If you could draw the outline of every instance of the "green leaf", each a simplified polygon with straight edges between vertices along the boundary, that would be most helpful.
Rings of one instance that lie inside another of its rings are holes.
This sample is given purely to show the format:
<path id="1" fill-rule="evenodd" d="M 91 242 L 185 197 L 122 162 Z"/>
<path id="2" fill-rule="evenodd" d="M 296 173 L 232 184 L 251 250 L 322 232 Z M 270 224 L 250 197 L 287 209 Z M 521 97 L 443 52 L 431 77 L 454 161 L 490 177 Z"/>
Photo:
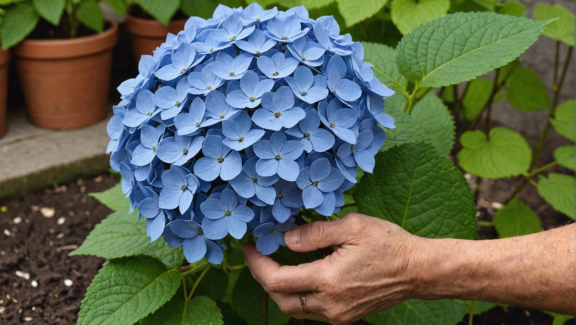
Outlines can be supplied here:
<path id="1" fill-rule="evenodd" d="M 497 7 L 497 8 L 496 12 L 500 14 L 509 15 L 519 17 L 524 17 L 526 14 L 526 10 L 525 6 L 521 3 L 516 1 L 505 2 L 502 6 Z"/>
<path id="2" fill-rule="evenodd" d="M 97 1 L 93 0 L 87 0 L 81 2 L 76 13 L 76 17 L 82 24 L 91 29 L 99 33 L 103 32 L 104 26 L 104 16 L 99 6 Z"/>
<path id="3" fill-rule="evenodd" d="M 215 301 L 221 300 L 225 295 L 229 280 L 228 274 L 220 268 L 216 267 L 211 267 L 200 282 L 194 292 L 194 296 L 205 296 Z M 198 277 L 200 276 L 201 272 L 197 272 L 186 277 L 188 284 L 190 288 L 196 283 Z"/>
<path id="4" fill-rule="evenodd" d="M 127 6 L 126 0 L 104 0 L 106 4 L 122 17 L 125 15 Z"/>
<path id="5" fill-rule="evenodd" d="M 575 170 L 575 146 L 573 145 L 566 145 L 568 146 L 564 146 L 557 148 L 554 152 L 554 157 L 557 162 L 561 165 L 569 169 L 574 170 Z"/>
<path id="6" fill-rule="evenodd" d="M 224 324 L 221 312 L 214 301 L 207 297 L 202 296 L 198 296 L 186 302 L 181 288 L 173 297 L 158 310 L 141 321 L 139 325 L 220 325 Z"/>
<path id="7" fill-rule="evenodd" d="M 137 212 L 130 214 L 125 210 L 120 210 L 110 215 L 94 228 L 80 247 L 69 254 L 71 255 L 93 255 L 109 259 L 137 255 L 145 255 L 157 258 L 171 268 L 176 268 L 180 266 L 184 258 L 181 248 L 175 249 L 168 246 L 163 239 L 159 239 L 151 243 L 146 231 L 146 220 L 137 221 Z"/>
<path id="8" fill-rule="evenodd" d="M 361 213 L 393 222 L 399 225 L 411 233 L 423 237 L 475 238 L 476 232 L 476 226 L 475 207 L 471 191 L 464 177 L 448 159 L 439 155 L 431 144 L 422 142 L 414 142 L 392 148 L 385 152 L 378 153 L 376 157 L 376 165 L 373 174 L 365 174 L 357 185 L 356 198 L 359 209 Z"/>
<path id="9" fill-rule="evenodd" d="M 575 17 L 573 13 L 559 4 L 553 5 L 543 4 L 537 4 L 534 10 L 534 19 L 543 20 L 558 18 L 558 19 L 548 25 L 548 26 L 544 31 L 544 35 L 563 42 L 571 46 L 575 46 Z"/>
<path id="10" fill-rule="evenodd" d="M 514 69 L 507 82 L 507 98 L 510 105 L 516 109 L 524 112 L 528 112 L 540 110 L 549 110 L 551 107 L 551 103 L 546 88 L 536 73 L 532 70 L 519 66 Z"/>
<path id="11" fill-rule="evenodd" d="M 307 10 L 311 10 L 321 8 L 327 6 L 335 1 L 336 0 L 278 0 L 279 4 L 287 8 L 289 8 L 299 6 L 305 6 Z"/>
<path id="12" fill-rule="evenodd" d="M 181 283 L 180 277 L 177 270 L 169 270 L 161 263 L 154 259 L 147 257 L 134 257 L 110 260 L 104 265 L 88 288 L 86 295 L 82 302 L 78 318 L 77 325 L 132 324 L 158 309 L 174 295 Z"/>
<path id="13" fill-rule="evenodd" d="M 105 205 L 109 208 L 114 211 L 124 210 L 128 210 L 130 207 L 130 200 L 122 193 L 121 184 L 120 182 L 113 187 L 105 191 L 97 193 L 90 193 L 89 196 L 96 198 L 100 202 Z"/>
<path id="14" fill-rule="evenodd" d="M 455 123 L 448 109 L 437 96 L 432 92 L 430 92 L 414 106 L 411 116 L 420 125 L 429 141 L 434 145 L 440 155 L 445 156 L 449 155 L 454 143 L 455 135 Z"/>
<path id="15" fill-rule="evenodd" d="M 343 0 L 337 0 L 339 10 L 345 21 L 347 27 L 352 26 L 359 22 L 376 14 L 379 10 L 383 8 L 387 1 L 388 0 L 363 0 L 360 6 L 357 1 Z"/>
<path id="16" fill-rule="evenodd" d="M 408 142 L 419 141 L 429 141 L 422 127 L 417 122 L 417 121 L 405 112 L 403 110 L 406 100 L 401 93 L 397 93 L 385 100 L 385 112 L 393 117 L 396 128 L 394 129 L 384 129 L 387 136 L 384 146 L 379 151 L 385 151 L 391 148 Z"/>
<path id="17" fill-rule="evenodd" d="M 509 129 L 501 127 L 495 127 L 490 132 L 490 139 L 488 140 L 485 133 L 478 130 L 465 132 L 460 139 L 463 148 L 458 154 L 458 160 L 462 169 L 475 175 L 485 178 L 493 179 L 516 176 L 524 173 L 528 171 L 531 158 L 531 149 L 522 135 Z"/>
<path id="18" fill-rule="evenodd" d="M 242 318 L 250 325 L 259 325 L 263 324 L 263 301 L 264 291 L 261 285 L 255 280 L 253 278 L 248 268 L 243 268 L 234 287 L 232 297 L 233 305 Z M 285 325 L 291 317 L 283 313 L 282 313 L 277 304 L 268 296 L 268 325 Z"/>
<path id="19" fill-rule="evenodd" d="M 454 325 L 461 321 L 468 312 L 469 308 L 463 304 L 450 300 L 423 301 L 423 300 L 410 299 L 397 306 L 382 312 L 368 316 L 364 319 L 373 325 Z"/>
<path id="20" fill-rule="evenodd" d="M 33 3 L 36 10 L 41 16 L 49 22 L 56 26 L 59 24 L 61 15 L 66 3 L 66 0 L 33 0 Z"/>
<path id="21" fill-rule="evenodd" d="M 568 100 L 557 107 L 554 118 L 550 119 L 550 121 L 554 127 L 557 132 L 574 143 L 575 139 L 575 100 Z"/>
<path id="22" fill-rule="evenodd" d="M 34 7 L 28 3 L 20 3 L 7 9 L 3 17 L 0 27 L 0 38 L 2 41 L 2 46 L 5 50 L 18 44 L 35 28 L 40 18 L 40 17 Z"/>
<path id="23" fill-rule="evenodd" d="M 374 75 L 383 83 L 394 91 L 407 94 L 406 89 L 408 82 L 404 76 L 399 71 L 395 61 L 396 51 L 390 47 L 385 45 L 376 43 L 362 42 L 364 49 L 364 60 L 373 64 Z"/>
<path id="24" fill-rule="evenodd" d="M 180 0 L 165 0 L 161 1 L 155 0 L 135 0 L 137 4 L 138 4 L 143 8 L 145 12 L 149 14 L 164 25 L 167 26 L 174 13 L 179 9 L 180 5 Z"/>
<path id="25" fill-rule="evenodd" d="M 445 86 L 458 83 L 472 79 L 504 65 L 516 58 L 535 42 L 541 32 L 550 21 L 539 21 L 487 12 L 477 13 L 459 13 L 448 15 L 425 24 L 416 28 L 402 39 L 397 48 L 397 60 L 400 72 L 411 81 L 417 82 L 423 87 L 434 87 Z"/>
<path id="26" fill-rule="evenodd" d="M 553 313 L 549 312 L 545 312 L 548 314 L 552 316 L 553 317 L 553 321 L 552 325 L 563 325 L 569 320 L 573 319 L 575 317 L 573 316 L 566 315 Z"/>
<path id="27" fill-rule="evenodd" d="M 181 0 L 180 8 L 183 13 L 189 16 L 196 16 L 201 17 L 207 19 L 212 17 L 215 10 L 219 4 L 225 5 L 233 8 L 242 7 L 244 4 L 242 0 L 223 0 L 219 1 L 215 0 Z M 276 1 L 272 0 L 271 3 L 276 3 Z M 262 5 L 266 7 L 266 4 L 259 3 Z"/>
<path id="28" fill-rule="evenodd" d="M 463 104 L 463 114 L 467 120 L 471 121 L 475 119 L 482 111 L 484 107 L 487 103 L 490 97 L 491 93 L 493 89 L 493 82 L 486 79 L 478 78 L 471 81 L 467 92 L 462 102 Z"/>
<path id="29" fill-rule="evenodd" d="M 538 216 L 526 205 L 516 198 L 515 198 L 496 213 L 493 220 L 495 228 L 501 238 L 526 235 L 527 234 L 538 232 L 542 229 L 542 225 Z"/>
<path id="30" fill-rule="evenodd" d="M 538 185 L 538 192 L 554 209 L 563 213 L 573 219 L 575 218 L 575 180 L 573 176 L 555 173 L 550 173 L 548 178 L 541 176 Z"/>
<path id="31" fill-rule="evenodd" d="M 392 20 L 402 34 L 407 34 L 417 27 L 432 20 L 446 15 L 450 6 L 450 0 L 393 0 L 391 7 L 391 12 Z"/>

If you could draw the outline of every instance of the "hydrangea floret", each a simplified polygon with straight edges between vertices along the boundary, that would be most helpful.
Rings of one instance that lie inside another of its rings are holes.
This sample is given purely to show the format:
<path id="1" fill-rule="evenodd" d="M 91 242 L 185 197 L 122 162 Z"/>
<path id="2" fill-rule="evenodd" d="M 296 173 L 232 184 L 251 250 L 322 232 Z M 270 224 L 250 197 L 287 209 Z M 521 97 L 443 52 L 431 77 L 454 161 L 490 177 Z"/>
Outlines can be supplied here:
<path id="1" fill-rule="evenodd" d="M 284 244 L 284 232 L 297 227 L 295 217 L 305 209 L 314 209 L 319 215 L 328 216 L 337 213 L 344 204 L 344 192 L 356 183 L 357 168 L 371 173 L 375 163 L 374 157 L 383 145 L 386 138 L 383 128 L 394 128 L 394 119 L 384 112 L 384 99 L 394 93 L 375 77 L 370 63 L 363 62 L 364 52 L 361 44 L 353 42 L 350 35 L 340 35 L 339 25 L 331 15 L 312 20 L 303 6 L 282 12 L 275 8 L 266 10 L 254 3 L 243 9 L 219 5 L 211 19 L 191 17 L 178 35 L 168 34 L 166 41 L 150 55 L 141 56 L 138 77 L 126 81 L 118 88 L 123 100 L 116 106 L 107 130 L 111 139 L 107 149 L 112 168 L 122 174 L 122 191 L 131 201 L 131 211 L 137 208 L 146 221 L 148 234 L 153 241 L 163 238 L 170 247 L 183 247 L 188 262 L 192 263 L 204 258 L 215 265 L 221 263 L 225 246 L 219 241 L 229 235 L 238 239 L 250 232 L 258 238 L 256 248 L 263 254 L 271 254 Z"/>

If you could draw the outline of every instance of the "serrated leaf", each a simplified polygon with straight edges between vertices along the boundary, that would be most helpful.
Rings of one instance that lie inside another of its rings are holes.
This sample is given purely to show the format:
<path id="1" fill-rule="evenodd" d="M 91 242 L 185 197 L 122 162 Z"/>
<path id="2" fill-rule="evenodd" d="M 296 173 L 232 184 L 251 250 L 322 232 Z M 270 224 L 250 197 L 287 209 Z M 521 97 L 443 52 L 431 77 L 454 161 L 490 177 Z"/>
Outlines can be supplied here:
<path id="1" fill-rule="evenodd" d="M 107 5 L 117 13 L 121 16 L 124 16 L 126 11 L 127 5 L 126 0 L 104 0 Z"/>
<path id="2" fill-rule="evenodd" d="M 146 220 L 138 221 L 137 212 L 130 214 L 125 210 L 121 210 L 113 213 L 96 226 L 79 248 L 70 253 L 70 255 L 93 255 L 109 259 L 137 255 L 145 255 L 157 258 L 171 268 L 176 268 L 180 266 L 184 258 L 181 248 L 175 249 L 168 246 L 161 238 L 152 243 L 146 232 Z"/>
<path id="3" fill-rule="evenodd" d="M 373 174 L 365 174 L 357 185 L 356 196 L 359 211 L 364 214 L 390 221 L 399 225 L 411 233 L 423 237 L 440 238 L 444 237 L 457 238 L 474 238 L 476 234 L 476 222 L 474 201 L 469 187 L 464 177 L 447 158 L 439 156 L 432 144 L 421 142 L 413 142 L 392 148 L 385 152 L 378 153 L 376 157 L 376 165 Z"/>
<path id="4" fill-rule="evenodd" d="M 179 9 L 180 5 L 180 0 L 165 0 L 161 1 L 155 0 L 136 0 L 136 2 L 143 8 L 145 12 L 149 14 L 164 25 L 167 26 L 174 13 Z"/>
<path id="5" fill-rule="evenodd" d="M 450 4 L 450 0 L 393 0 L 391 7 L 391 14 L 392 20 L 402 34 L 408 34 L 415 28 L 434 19 L 441 17 L 447 14 Z"/>
<path id="6" fill-rule="evenodd" d="M 525 6 L 521 3 L 516 1 L 505 2 L 502 6 L 496 8 L 498 9 L 495 11 L 500 14 L 516 16 L 517 17 L 524 17 L 526 14 L 526 10 Z"/>
<path id="7" fill-rule="evenodd" d="M 100 270 L 88 288 L 86 295 L 82 302 L 78 318 L 77 325 L 104 325 L 133 324 L 159 308 L 174 295 L 181 283 L 180 277 L 177 270 L 168 270 L 165 265 L 151 257 L 136 257 L 110 260 Z"/>
<path id="8" fill-rule="evenodd" d="M 440 155 L 445 156 L 449 155 L 454 143 L 455 135 L 455 123 L 448 109 L 436 95 L 432 92 L 430 92 L 415 105 L 411 115 L 422 128 L 429 141 L 433 144 Z"/>
<path id="9" fill-rule="evenodd" d="M 554 118 L 550 120 L 556 131 L 563 136 L 568 139 L 574 142 L 575 140 L 575 100 L 568 100 L 557 107 Z"/>
<path id="10" fill-rule="evenodd" d="M 33 4 L 38 13 L 45 19 L 49 22 L 56 26 L 59 24 L 61 15 L 64 9 L 67 0 L 34 0 Z"/>
<path id="11" fill-rule="evenodd" d="M 113 187 L 105 191 L 97 193 L 91 193 L 88 195 L 97 199 L 101 203 L 105 205 L 109 208 L 114 211 L 124 210 L 128 210 L 130 207 L 130 200 L 122 193 L 121 184 L 120 182 Z"/>
<path id="12" fill-rule="evenodd" d="M 141 321 L 139 325 L 220 325 L 224 324 L 221 312 L 214 301 L 207 297 L 202 296 L 198 296 L 188 301 L 185 300 L 182 289 L 179 289 L 171 299 L 158 310 Z"/>
<path id="13" fill-rule="evenodd" d="M 339 10 L 345 21 L 347 27 L 352 26 L 361 21 L 372 16 L 378 12 L 387 2 L 387 0 L 363 0 L 360 6 L 357 1 L 343 0 L 337 0 Z"/>
<path id="14" fill-rule="evenodd" d="M 373 64 L 373 68 L 374 74 L 380 81 L 393 90 L 397 92 L 406 93 L 406 89 L 408 82 L 404 76 L 399 71 L 395 61 L 396 51 L 390 47 L 385 45 L 376 43 L 362 42 L 364 49 L 364 60 Z"/>
<path id="15" fill-rule="evenodd" d="M 575 146 L 573 145 L 566 145 L 568 146 L 564 146 L 557 148 L 554 152 L 554 159 L 561 165 L 569 169 L 574 170 L 575 168 Z"/>
<path id="16" fill-rule="evenodd" d="M 538 192 L 554 209 L 563 213 L 573 219 L 575 218 L 575 180 L 573 176 L 555 173 L 550 173 L 548 177 L 540 176 L 540 180 L 538 184 Z"/>
<path id="17" fill-rule="evenodd" d="M 386 129 L 384 130 L 387 136 L 387 138 L 383 146 L 379 151 L 385 151 L 391 148 L 408 142 L 419 141 L 427 141 L 428 139 L 422 127 L 417 123 L 415 119 L 402 110 L 405 105 L 406 100 L 402 94 L 397 93 L 385 100 L 385 112 L 394 118 L 396 129 Z"/>
<path id="18" fill-rule="evenodd" d="M 104 16 L 97 1 L 93 0 L 87 0 L 81 2 L 76 13 L 76 18 L 85 26 L 99 33 L 103 32 L 104 26 Z"/>
<path id="19" fill-rule="evenodd" d="M 472 174 L 485 178 L 493 179 L 516 176 L 524 173 L 528 170 L 531 158 L 531 150 L 523 136 L 516 132 L 506 128 L 500 127 L 495 127 L 490 132 L 490 137 L 488 141 L 485 133 L 478 130 L 465 132 L 460 139 L 463 148 L 457 155 L 459 163 L 462 169 Z"/>
<path id="20" fill-rule="evenodd" d="M 493 220 L 495 228 L 498 233 L 500 238 L 519 236 L 537 232 L 541 230 L 542 226 L 540 219 L 529 207 L 516 198 L 515 198 L 496 213 Z"/>
<path id="21" fill-rule="evenodd" d="M 477 12 L 473 13 L 458 13 L 439 18 L 416 28 L 402 39 L 397 48 L 397 60 L 400 72 L 410 81 L 417 82 L 423 87 L 436 87 L 459 83 L 487 73 L 512 61 L 534 43 L 544 28 L 550 21 L 539 21 L 488 12 Z"/>
<path id="22" fill-rule="evenodd" d="M 471 81 L 467 92 L 462 102 L 463 106 L 463 111 L 462 113 L 467 120 L 471 121 L 475 119 L 482 111 L 484 107 L 487 103 L 490 97 L 491 93 L 493 89 L 493 82 L 486 79 L 478 78 Z"/>
<path id="23" fill-rule="evenodd" d="M 34 7 L 28 3 L 20 3 L 7 9 L 3 17 L 0 27 L 0 38 L 2 41 L 2 46 L 4 50 L 14 46 L 21 42 L 36 26 L 40 18 L 40 17 Z"/>
<path id="24" fill-rule="evenodd" d="M 450 300 L 423 301 L 423 300 L 410 299 L 397 306 L 382 312 L 368 316 L 364 319 L 370 323 L 376 325 L 454 325 L 461 321 L 464 316 L 468 313 L 469 308 L 463 304 Z"/>
<path id="25" fill-rule="evenodd" d="M 551 107 L 551 103 L 546 88 L 536 73 L 533 70 L 517 66 L 511 74 L 507 82 L 507 98 L 510 105 L 516 109 L 524 112 L 528 112 L 540 110 L 549 110 Z"/>
<path id="26" fill-rule="evenodd" d="M 548 26 L 544 31 L 544 35 L 563 42 L 571 46 L 575 46 L 575 18 L 574 14 L 560 4 L 550 5 L 541 3 L 536 5 L 534 9 L 534 19 L 543 20 L 558 18 L 557 20 L 548 25 Z"/>
<path id="27" fill-rule="evenodd" d="M 255 280 L 253 278 L 248 268 L 243 268 L 235 284 L 232 295 L 233 306 L 243 319 L 250 325 L 259 325 L 263 324 L 263 301 L 264 291 L 261 285 Z M 268 325 L 285 325 L 291 317 L 283 313 L 282 313 L 277 304 L 268 295 Z"/>

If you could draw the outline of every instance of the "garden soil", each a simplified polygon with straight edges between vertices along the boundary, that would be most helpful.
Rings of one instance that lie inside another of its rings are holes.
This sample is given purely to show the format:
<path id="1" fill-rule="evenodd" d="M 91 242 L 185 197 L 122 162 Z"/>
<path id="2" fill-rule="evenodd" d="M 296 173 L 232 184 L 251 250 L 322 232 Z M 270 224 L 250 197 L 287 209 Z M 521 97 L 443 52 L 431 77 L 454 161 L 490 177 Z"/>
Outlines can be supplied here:
<path id="1" fill-rule="evenodd" d="M 105 260 L 101 258 L 86 256 L 68 256 L 69 252 L 81 244 L 90 231 L 112 211 L 87 195 L 88 193 L 104 191 L 117 183 L 119 178 L 109 175 L 105 175 L 87 180 L 82 180 L 62 186 L 57 186 L 19 198 L 8 199 L 0 202 L 0 280 L 0 325 L 27 324 L 75 324 L 80 305 L 87 288 Z M 544 313 L 532 310 L 497 307 L 474 318 L 474 324 L 501 325 L 552 325 L 552 318 Z M 545 229 L 567 223 L 569 219 L 550 209 L 546 208 L 539 212 L 542 217 Z M 543 206 L 536 193 L 526 189 L 523 199 L 531 205 Z M 479 238 L 495 238 L 496 234 L 490 228 L 480 227 Z M 507 191 L 507 184 L 488 184 L 495 190 L 488 192 L 497 195 L 500 186 L 502 191 Z M 489 208 L 481 208 L 481 219 L 489 220 L 493 211 Z M 572 321 L 565 324 L 576 324 Z M 467 320 L 460 323 L 468 324 Z M 498 199 L 489 196 L 488 199 Z"/>

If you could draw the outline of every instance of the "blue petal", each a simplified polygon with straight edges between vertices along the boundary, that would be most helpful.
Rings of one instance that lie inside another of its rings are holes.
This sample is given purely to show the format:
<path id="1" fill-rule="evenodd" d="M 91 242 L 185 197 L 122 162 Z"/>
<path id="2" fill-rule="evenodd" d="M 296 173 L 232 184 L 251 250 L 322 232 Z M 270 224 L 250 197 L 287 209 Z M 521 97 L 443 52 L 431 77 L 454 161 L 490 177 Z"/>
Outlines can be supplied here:
<path id="1" fill-rule="evenodd" d="M 190 263 L 194 263 L 202 259 L 206 255 L 207 249 L 206 243 L 204 238 L 200 236 L 196 236 L 198 237 L 189 238 L 183 241 L 183 249 L 186 260 Z M 173 229 L 173 227 L 170 228 Z"/>
<path id="2" fill-rule="evenodd" d="M 335 196 L 333 192 L 329 192 L 331 193 L 324 193 L 323 196 L 323 203 L 315 209 L 315 211 L 322 215 L 327 216 L 331 216 L 336 208 L 335 203 L 336 201 Z"/>
<path id="3" fill-rule="evenodd" d="M 258 252 L 263 255 L 269 255 L 277 251 L 279 247 L 279 244 L 277 240 L 270 234 L 266 234 L 265 236 L 259 237 L 256 243 L 256 247 Z"/>
<path id="4" fill-rule="evenodd" d="M 222 163 L 220 174 L 221 179 L 225 181 L 229 181 L 239 175 L 242 169 L 242 160 L 240 155 L 237 151 L 233 151 L 227 155 Z"/>
<path id="5" fill-rule="evenodd" d="M 209 157 L 203 157 L 196 162 L 194 166 L 194 174 L 202 180 L 210 182 L 216 179 L 220 174 L 220 170 L 221 166 L 216 159 Z M 206 148 L 206 146 L 203 147 Z"/>
<path id="6" fill-rule="evenodd" d="M 312 209 L 317 207 L 321 205 L 323 201 L 323 197 L 322 193 L 319 189 L 314 186 L 309 186 L 303 190 L 302 195 L 304 206 L 308 209 Z"/>
<path id="7" fill-rule="evenodd" d="M 225 217 L 215 220 L 207 218 L 204 219 L 203 224 L 204 233 L 207 238 L 216 240 L 224 238 L 228 233 L 228 228 L 227 221 L 228 217 Z"/>
<path id="8" fill-rule="evenodd" d="M 309 173 L 311 181 L 316 182 L 320 181 L 324 179 L 329 176 L 331 172 L 331 168 L 330 163 L 327 158 L 323 158 L 316 160 L 310 165 L 310 169 Z"/>
<path id="9" fill-rule="evenodd" d="M 224 217 L 225 213 L 224 208 L 220 200 L 213 199 L 209 198 L 201 204 L 200 205 L 200 209 L 206 218 L 211 219 L 219 219 Z"/>
<path id="10" fill-rule="evenodd" d="M 157 240 L 163 233 L 165 228 L 165 224 L 166 220 L 164 216 L 164 213 L 160 213 L 156 218 L 151 219 L 147 219 L 146 222 L 147 235 L 151 238 L 151 242 L 153 242 Z"/>
<path id="11" fill-rule="evenodd" d="M 257 162 L 256 167 L 256 172 L 260 175 L 266 177 L 273 176 L 277 174 L 279 166 L 279 162 L 277 160 L 273 159 L 261 159 Z"/>
<path id="12" fill-rule="evenodd" d="M 330 168 L 330 175 L 323 179 L 318 182 L 318 189 L 325 193 L 328 192 L 332 192 L 336 190 L 341 186 L 345 179 L 343 175 L 338 169 L 334 168 Z"/>
<path id="13" fill-rule="evenodd" d="M 247 230 L 247 223 L 233 217 L 228 217 L 226 218 L 226 222 L 229 234 L 233 237 L 237 239 L 241 239 L 243 237 Z M 246 207 L 248 209 L 251 211 L 250 209 Z"/>
<path id="14" fill-rule="evenodd" d="M 207 247 L 207 251 L 205 257 L 207 261 L 213 264 L 217 265 L 221 263 L 222 263 L 223 258 L 223 254 L 222 250 L 219 245 L 205 238 L 205 242 Z"/>

